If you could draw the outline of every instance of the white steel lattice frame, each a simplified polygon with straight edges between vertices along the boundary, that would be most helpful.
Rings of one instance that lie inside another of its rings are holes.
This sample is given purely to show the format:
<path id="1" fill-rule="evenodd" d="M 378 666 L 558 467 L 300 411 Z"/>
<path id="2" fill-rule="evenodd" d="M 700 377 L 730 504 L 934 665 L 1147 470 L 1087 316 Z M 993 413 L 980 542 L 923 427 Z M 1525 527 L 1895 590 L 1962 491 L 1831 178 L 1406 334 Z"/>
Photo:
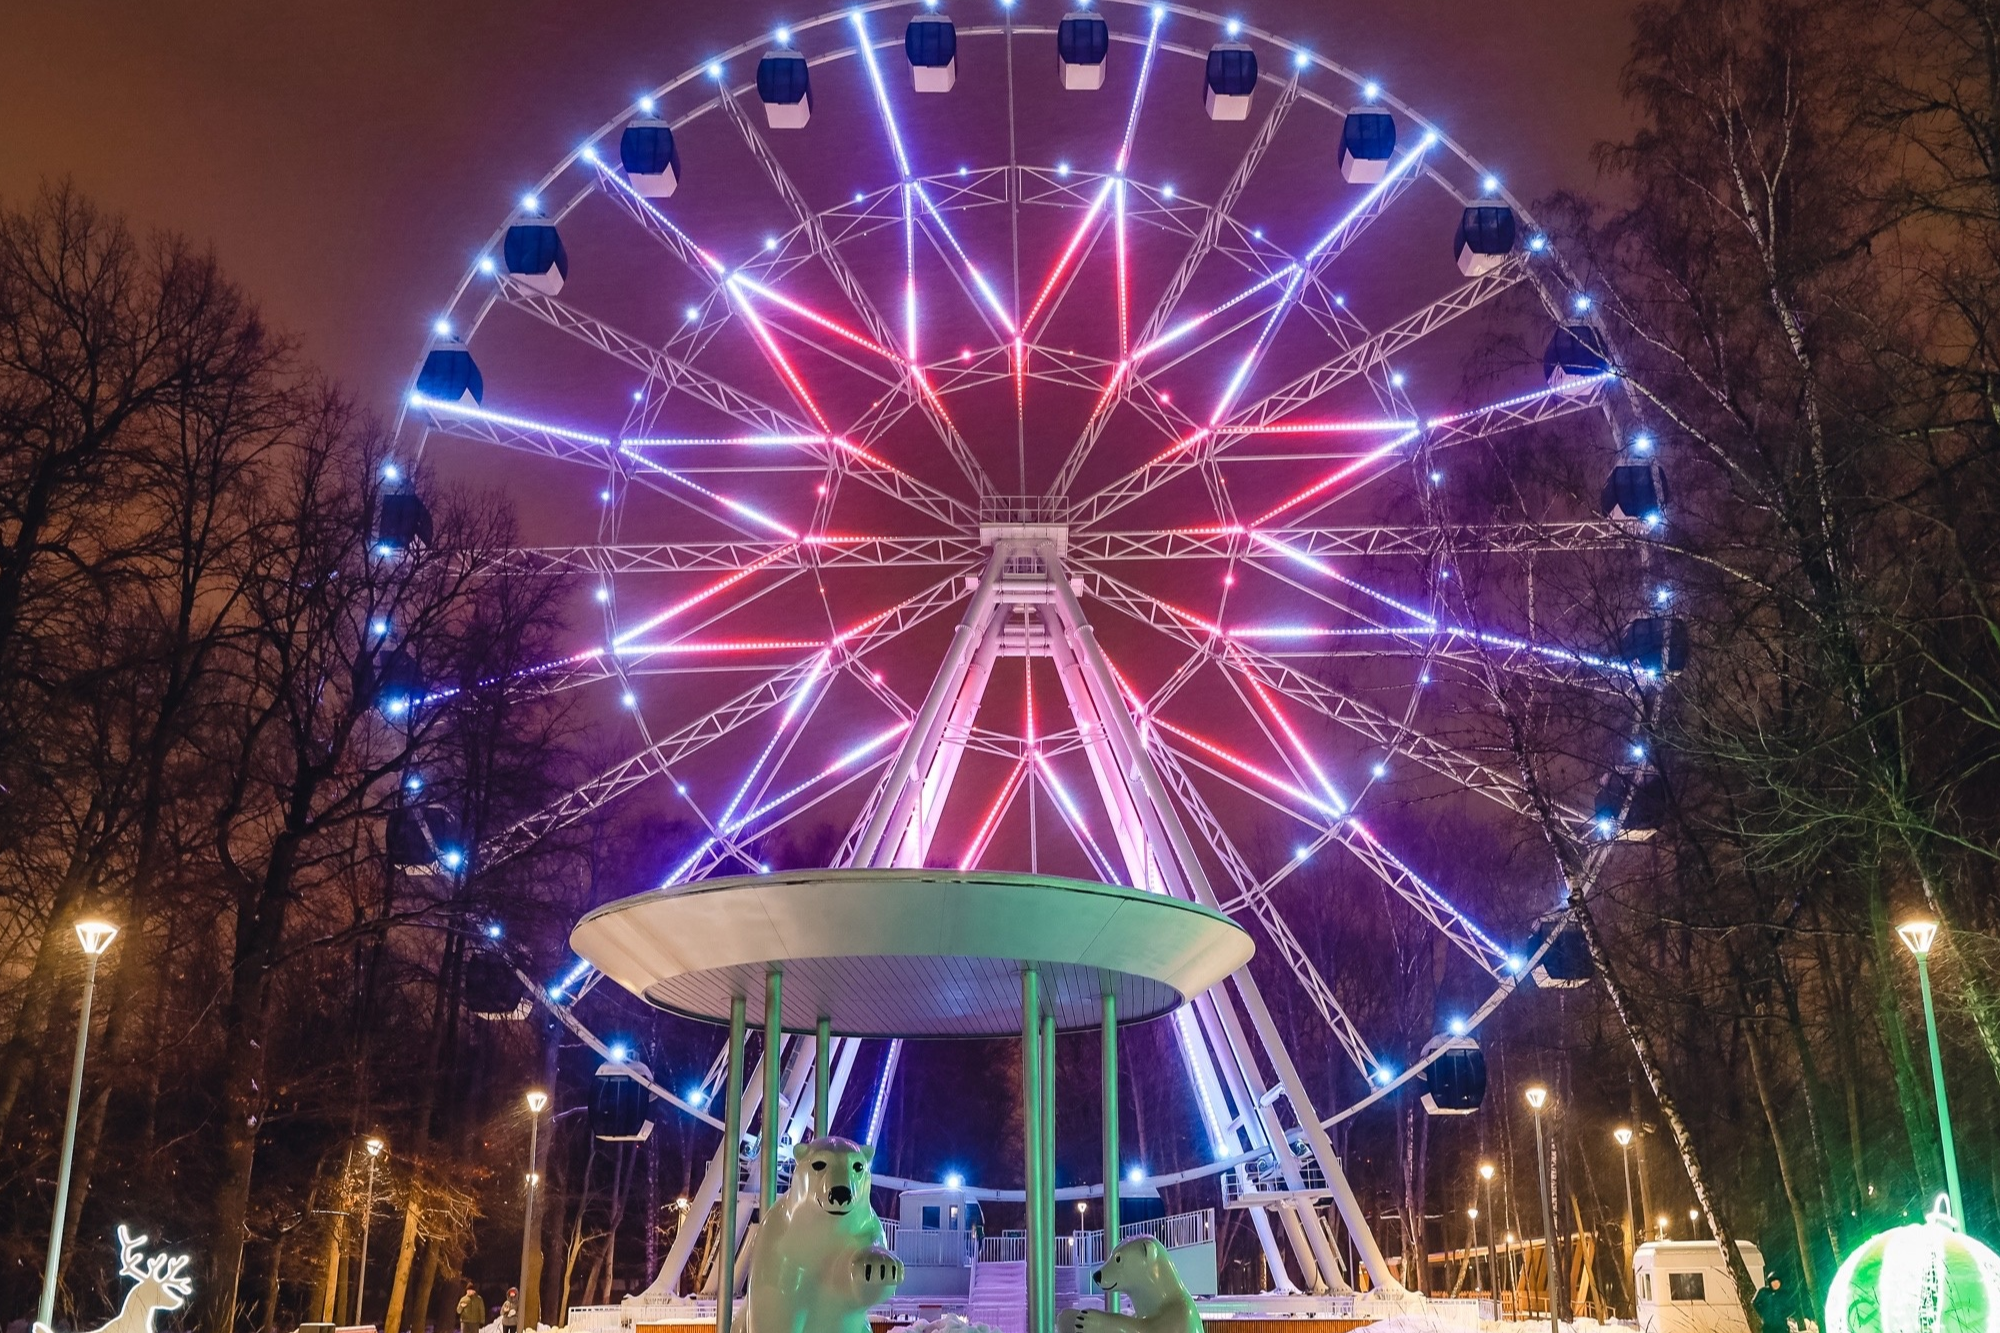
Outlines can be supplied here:
<path id="1" fill-rule="evenodd" d="M 1261 122 L 1212 205 L 1125 174 L 1158 59 L 1206 53 L 1168 38 L 1169 22 L 1221 28 L 1223 18 L 1183 5 L 1107 0 L 1151 20 L 1112 35 L 1144 53 L 1122 140 L 1106 169 L 1012 162 L 926 174 L 902 136 L 880 67 L 897 34 L 869 29 L 877 11 L 910 12 L 901 0 L 874 0 L 791 27 L 831 41 L 810 65 L 860 67 L 889 146 L 890 183 L 826 208 L 813 205 L 745 104 L 740 62 L 766 45 L 761 35 L 660 86 L 646 103 L 681 105 L 676 131 L 720 116 L 781 201 L 793 224 L 738 264 L 675 221 L 675 208 L 637 193 L 611 161 L 627 108 L 534 189 L 552 222 L 607 202 L 707 293 L 678 331 L 656 344 L 492 268 L 504 228 L 457 289 L 444 319 L 470 346 L 495 315 L 537 326 L 626 368 L 643 383 L 619 427 L 582 428 L 410 393 L 407 426 L 594 470 L 607 494 L 595 544 L 517 550 L 515 568 L 588 573 L 610 592 L 621 578 L 698 575 L 703 586 L 634 629 L 607 600 L 603 641 L 544 671 L 541 688 L 635 687 L 643 679 L 734 672 L 750 679 L 720 704 L 653 732 L 660 706 L 631 709 L 638 749 L 478 851 L 488 864 L 677 771 L 727 738 L 776 721 L 766 747 L 725 808 L 682 799 L 703 834 L 668 882 L 755 864 L 759 839 L 864 782 L 873 784 L 835 860 L 850 865 L 925 865 L 967 752 L 1012 763 L 970 856 L 981 855 L 1022 791 L 1042 798 L 1100 874 L 1251 915 L 1344 1053 L 1372 1083 L 1400 1086 L 1420 1070 L 1388 1071 L 1286 920 L 1273 891 L 1323 846 L 1341 848 L 1495 984 L 1474 1025 L 1510 993 L 1518 962 L 1366 828 L 1357 815 L 1372 785 L 1339 795 L 1285 710 L 1312 715 L 1363 753 L 1409 760 L 1517 818 L 1534 814 L 1518 772 L 1426 733 L 1417 687 L 1398 716 L 1310 668 L 1345 654 L 1397 662 L 1424 683 L 1433 669 L 1515 673 L 1629 695 L 1632 673 L 1588 653 L 1453 619 L 1441 596 L 1418 608 L 1348 578 L 1329 561 L 1400 558 L 1441 570 L 1462 554 L 1606 551 L 1634 539 L 1609 519 L 1477 526 L 1448 522 L 1426 501 L 1423 522 L 1334 524 L 1320 516 L 1418 459 L 1581 412 L 1615 413 L 1616 378 L 1604 376 L 1439 416 L 1418 413 L 1391 367 L 1397 357 L 1524 283 L 1553 307 L 1564 285 L 1547 252 L 1521 253 L 1374 328 L 1360 321 L 1325 279 L 1419 185 L 1465 202 L 1485 167 L 1413 109 L 1386 94 L 1375 99 L 1422 134 L 1296 258 L 1238 219 L 1236 206 L 1292 116 L 1342 111 L 1321 85 L 1364 86 L 1360 75 L 1254 27 L 1239 34 L 1289 58 Z M 1316 1205 L 1329 1198 L 1378 1290 L 1398 1290 L 1325 1132 L 1359 1107 L 1321 1114 L 1247 970 L 1182 1014 L 1176 1030 L 1224 1172 L 1267 1157 L 1288 1187 L 1252 1216 L 1279 1289 L 1345 1290 L 1333 1229 Z M 855 625 L 742 662 L 705 660 L 733 619 L 799 581 L 884 569 L 916 571 L 931 581 Z M 1030 383 L 1095 396 L 1041 490 L 1002 487 L 949 408 L 955 395 L 1012 384 L 1023 441 Z M 1147 566 L 1220 560 L 1343 622 L 1338 640 L 1267 647 L 1144 586 Z M 952 219 L 996 209 L 1030 208 L 1083 214 L 1037 290 L 961 245 Z M 998 661 L 1049 657 L 1073 725 L 1012 730 L 980 725 L 980 708 Z M 779 779 L 837 680 L 857 685 L 881 710 L 882 724 L 802 781 Z M 1118 345 L 1094 353 L 1040 338 L 1104 250 L 1117 273 Z M 1301 825 L 1309 839 L 1284 865 L 1254 870 L 1195 774 Z M 1285 771 L 1255 765 L 1169 717 L 1174 697 L 1222 682 Z M 920 352 L 919 254 L 985 326 L 991 341 L 952 360 Z M 923 700 L 906 700 L 867 666 L 867 658 L 961 607 L 957 632 Z M 1143 698 L 1100 647 L 1084 601 L 1185 655 L 1164 684 Z M 1382 415 L 1333 430 L 1319 451 L 1252 452 L 1350 383 L 1368 386 Z M 661 463 L 687 442 L 671 433 L 682 402 L 752 433 L 758 462 Z M 1224 469 L 1284 462 L 1324 476 L 1266 515 L 1237 515 Z M 628 496 L 661 495 L 729 533 L 676 542 L 622 532 Z M 1206 420 L 1173 402 L 1161 382 L 1171 370 L 1249 344 Z M 787 472 L 820 479 L 809 517 L 785 521 L 731 497 L 724 487 Z M 1142 320 L 1132 319 L 1128 229 L 1185 246 Z M 848 256 L 899 236 L 908 267 L 900 329 Z M 676 1284 L 736 1158 L 719 1147 L 655 1289 Z M 850 480 L 899 507 L 909 530 L 850 535 L 833 526 L 838 494 Z M 1259 370 L 1292 321 L 1333 348 L 1314 368 L 1267 388 Z M 1155 453 L 1103 482 L 1082 483 L 1117 419 L 1150 429 Z M 1185 478 L 1200 482 L 1214 507 L 1201 523 L 1150 528 L 1129 519 Z M 841 420 L 787 350 L 873 387 L 868 409 Z M 927 480 L 893 461 L 892 444 L 915 422 L 951 463 L 956 481 Z M 1100 845 L 1052 767 L 1073 755 L 1086 766 L 1110 840 Z M 1196 275 L 1217 262 L 1242 272 L 1239 293 L 1202 314 L 1184 309 Z M 786 1043 L 788 1124 L 808 1123 L 811 1038 Z M 748 389 L 714 363 L 724 339 L 751 351 L 784 393 Z M 959 29 L 961 39 L 1046 40 L 1055 28 L 1015 19 Z M 831 317 L 786 290 L 804 270 L 834 286 L 846 308 Z M 837 1086 L 846 1087 L 859 1042 L 839 1041 Z"/>

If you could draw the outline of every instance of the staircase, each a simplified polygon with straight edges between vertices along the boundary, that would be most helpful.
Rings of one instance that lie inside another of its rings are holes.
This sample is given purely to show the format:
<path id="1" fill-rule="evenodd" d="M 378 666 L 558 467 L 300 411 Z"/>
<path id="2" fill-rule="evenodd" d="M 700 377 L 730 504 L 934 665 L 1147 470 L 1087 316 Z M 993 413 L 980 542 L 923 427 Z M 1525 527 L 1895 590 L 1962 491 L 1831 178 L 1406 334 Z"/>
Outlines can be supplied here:
<path id="1" fill-rule="evenodd" d="M 1002 1333 L 1027 1333 L 1026 1291 L 1028 1267 L 1024 1261 L 981 1261 L 974 1264 L 966 1308 L 966 1319 L 974 1325 L 988 1325 Z"/>

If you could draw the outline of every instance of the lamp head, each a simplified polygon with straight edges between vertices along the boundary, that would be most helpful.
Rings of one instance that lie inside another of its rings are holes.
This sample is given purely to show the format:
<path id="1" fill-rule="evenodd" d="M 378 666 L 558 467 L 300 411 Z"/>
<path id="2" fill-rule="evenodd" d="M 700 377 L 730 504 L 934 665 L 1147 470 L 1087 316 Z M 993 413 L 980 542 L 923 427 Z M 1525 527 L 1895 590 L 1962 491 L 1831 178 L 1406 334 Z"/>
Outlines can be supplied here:
<path id="1" fill-rule="evenodd" d="M 1528 1087 L 1525 1091 L 1525 1098 L 1531 1109 L 1538 1112 L 1544 1108 L 1548 1100 L 1548 1091 L 1545 1086 L 1537 1084 Z"/>
<path id="2" fill-rule="evenodd" d="M 1476 1221 L 1479 1216 L 1479 1209 L 1475 1206 L 1468 1208 L 1467 1212 L 1470 1220 Z"/>
<path id="3" fill-rule="evenodd" d="M 1920 959 L 1925 959 L 1931 950 L 1940 928 L 1936 921 L 1919 919 L 1906 922 L 1897 927 L 1898 936 L 1910 951 Z"/>
<path id="4" fill-rule="evenodd" d="M 1483 1180 L 1489 1182 L 1495 1177 L 1495 1164 L 1488 1162 L 1479 1164 L 1478 1173 Z"/>
<path id="5" fill-rule="evenodd" d="M 526 1104 L 532 1115 L 539 1115 L 546 1107 L 549 1100 L 548 1094 L 542 1090 L 536 1089 L 528 1092 L 525 1097 Z"/>
<path id="6" fill-rule="evenodd" d="M 118 933 L 118 926 L 99 920 L 84 920 L 76 923 L 75 930 L 81 947 L 86 954 L 95 957 L 101 956 L 108 948 Z"/>
<path id="7" fill-rule="evenodd" d="M 1614 1138 L 1621 1148 L 1629 1147 L 1634 1138 L 1633 1131 L 1628 1127 L 1621 1126 L 1614 1130 Z"/>
<path id="8" fill-rule="evenodd" d="M 364 1145 L 367 1152 L 371 1158 L 378 1156 L 384 1151 L 386 1145 L 380 1137 L 371 1137 L 366 1140 Z"/>

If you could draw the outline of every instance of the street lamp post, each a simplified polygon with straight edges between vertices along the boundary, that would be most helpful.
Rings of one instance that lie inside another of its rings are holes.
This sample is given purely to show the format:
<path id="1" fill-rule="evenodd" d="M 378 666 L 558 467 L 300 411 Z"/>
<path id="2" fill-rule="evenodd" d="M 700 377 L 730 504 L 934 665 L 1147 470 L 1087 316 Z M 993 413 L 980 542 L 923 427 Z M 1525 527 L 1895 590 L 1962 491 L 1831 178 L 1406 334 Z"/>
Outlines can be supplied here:
<path id="1" fill-rule="evenodd" d="M 1629 1127 L 1621 1126 L 1614 1130 L 1614 1138 L 1620 1147 L 1623 1160 L 1625 1195 L 1625 1207 L 1622 1228 L 1625 1256 L 1626 1281 L 1631 1280 L 1635 1243 L 1635 1215 L 1633 1209 L 1631 1158 L 1630 1150 L 1635 1135 Z"/>
<path id="2" fill-rule="evenodd" d="M 1484 1193 L 1487 1218 L 1486 1237 L 1486 1255 L 1488 1263 L 1488 1280 L 1494 1303 L 1495 1318 L 1500 1315 L 1499 1274 L 1496 1262 L 1494 1243 L 1495 1219 L 1492 1204 L 1492 1185 L 1495 1175 L 1495 1165 L 1490 1162 L 1482 1162 L 1478 1169 Z"/>
<path id="3" fill-rule="evenodd" d="M 1961 1228 L 1965 1222 L 1953 1132 L 1942 1068 L 1939 1038 L 1928 972 L 1928 957 L 1939 930 L 1938 922 L 1919 920 L 1905 923 L 1897 928 L 1897 933 L 1917 961 L 1941 1136 L 1948 1194 L 1954 1220 Z"/>
<path id="4" fill-rule="evenodd" d="M 531 1090 L 526 1094 L 525 1101 L 530 1113 L 530 1150 L 525 1181 L 524 1218 L 519 1277 L 517 1284 L 516 1315 L 518 1326 L 524 1333 L 533 1326 L 529 1322 L 531 1267 L 538 1179 L 538 1140 L 539 1116 L 548 1104 L 548 1095 L 540 1090 Z"/>
<path id="5" fill-rule="evenodd" d="M 1663 1241 L 1669 1239 L 1670 1218 L 1663 1213 L 1658 1215 L 1656 1219 L 1657 1233 L 1657 1239 Z"/>
<path id="6" fill-rule="evenodd" d="M 75 930 L 87 961 L 59 1168 L 53 1218 L 39 1305 L 39 1323 L 46 1328 L 52 1321 L 74 1155 L 74 1145 L 96 973 L 100 959 L 118 933 L 117 927 L 106 922 L 87 920 L 76 923 Z"/>
<path id="7" fill-rule="evenodd" d="M 1551 1333 L 1560 1333 L 1556 1300 L 1557 1284 L 1554 1223 L 1548 1176 L 1548 1163 L 1544 1133 L 1542 1112 L 1548 1101 L 1548 1090 L 1540 1084 L 1526 1088 L 1525 1097 L 1533 1113 L 1537 1149 L 1536 1170 L 1545 1236 L 1544 1249 Z"/>
<path id="8" fill-rule="evenodd" d="M 372 1228 L 372 1214 L 374 1195 L 376 1161 L 384 1150 L 384 1141 L 378 1137 L 369 1137 L 364 1144 L 368 1158 L 368 1166 L 362 1227 L 359 1264 L 357 1269 L 354 1320 L 357 1325 L 361 1323 L 364 1300 L 370 1235 Z"/>

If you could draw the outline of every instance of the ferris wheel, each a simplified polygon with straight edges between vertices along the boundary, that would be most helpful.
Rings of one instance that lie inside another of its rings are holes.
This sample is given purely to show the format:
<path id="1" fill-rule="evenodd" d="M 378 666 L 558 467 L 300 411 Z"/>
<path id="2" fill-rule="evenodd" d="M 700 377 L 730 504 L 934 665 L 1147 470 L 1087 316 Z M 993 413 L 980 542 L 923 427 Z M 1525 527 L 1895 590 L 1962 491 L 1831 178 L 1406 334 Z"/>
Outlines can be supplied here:
<path id="1" fill-rule="evenodd" d="M 1112 0 L 1072 12 L 1003 0 L 979 19 L 879 0 L 758 35 L 639 96 L 524 192 L 442 311 L 407 396 L 404 438 L 448 470 L 491 469 L 501 448 L 530 529 L 574 534 L 517 553 L 523 567 L 575 571 L 593 603 L 573 654 L 542 672 L 548 688 L 586 691 L 627 756 L 475 856 L 488 861 L 618 799 L 640 799 L 681 830 L 663 885 L 795 864 L 1029 870 L 1116 882 L 1206 901 L 1245 921 L 1266 947 L 1262 984 L 1296 986 L 1351 1078 L 1304 1077 L 1248 971 L 1178 1014 L 1174 1034 L 1212 1157 L 1226 1203 L 1248 1209 L 1280 1290 L 1344 1291 L 1343 1228 L 1377 1289 L 1399 1289 L 1336 1158 L 1328 1128 L 1417 1077 L 1436 1112 L 1476 1108 L 1485 1081 L 1475 1031 L 1529 971 L 1546 986 L 1587 976 L 1561 933 L 1483 895 L 1477 863 L 1424 864 L 1370 811 L 1455 802 L 1486 826 L 1527 830 L 1538 813 L 1518 769 L 1482 738 L 1495 679 L 1545 679 L 1619 700 L 1658 686 L 1687 652 L 1677 621 L 1642 613 L 1609 648 L 1469 602 L 1467 572 L 1628 545 L 1659 525 L 1667 493 L 1649 439 L 1628 427 L 1603 338 L 1527 210 L 1450 133 L 1364 74 L 1240 21 L 1181 5 Z M 1291 920 L 1288 886 L 1330 857 L 1380 890 L 1355 912 L 1394 912 L 1441 943 L 1467 1004 L 1417 1059 L 1393 1060 Z M 1534 524 L 1461 522 L 1449 492 L 1459 457 L 1575 413 L 1601 418 L 1616 459 L 1598 509 Z M 1656 819 L 1657 782 L 1636 739 L 1553 804 L 1580 839 L 1642 838 Z M 1482 400 L 1466 400 L 1480 309 L 1524 292 L 1547 314 L 1548 356 Z M 872 1139 L 899 1059 L 892 1046 L 863 1094 Z M 579 967 L 547 989 L 569 1023 L 590 980 Z M 737 1162 L 719 1148 L 695 1209 L 710 1207 Z M 691 1255 L 678 1240 L 657 1286 L 671 1291 Z M 713 1125 L 698 1096 L 653 1091 Z M 844 1089 L 860 1042 L 837 1055 Z"/>

